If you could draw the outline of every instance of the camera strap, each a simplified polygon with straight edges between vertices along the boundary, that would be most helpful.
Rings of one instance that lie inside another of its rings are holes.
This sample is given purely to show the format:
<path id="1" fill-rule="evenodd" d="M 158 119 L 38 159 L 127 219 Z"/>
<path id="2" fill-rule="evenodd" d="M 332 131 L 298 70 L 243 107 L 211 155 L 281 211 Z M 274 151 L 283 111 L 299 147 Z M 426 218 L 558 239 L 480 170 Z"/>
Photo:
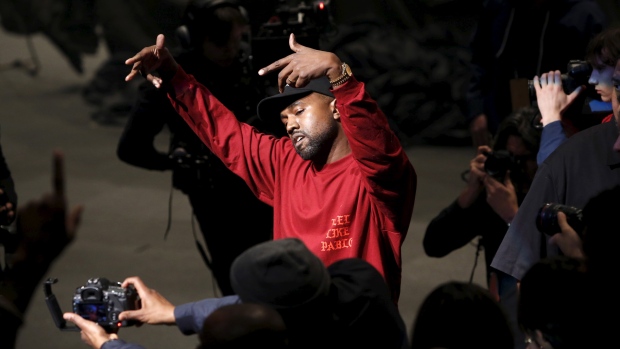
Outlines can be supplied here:
<path id="1" fill-rule="evenodd" d="M 203 260 L 208 268 L 212 271 L 212 263 L 207 255 L 206 250 L 200 242 L 196 234 L 195 219 L 195 215 L 192 209 L 191 220 L 192 232 L 195 242 L 197 248 Z M 164 240 L 166 240 L 169 233 L 171 229 L 171 224 L 173 193 L 175 189 L 173 184 L 171 186 L 169 195 L 168 206 L 168 220 L 166 229 L 164 235 Z"/>
<path id="2" fill-rule="evenodd" d="M 482 242 L 483 238 L 479 237 L 476 244 L 476 249 L 474 263 L 471 272 L 469 282 L 470 284 L 473 283 L 473 280 L 475 272 L 477 266 L 480 253 L 480 252 L 483 248 Z"/>

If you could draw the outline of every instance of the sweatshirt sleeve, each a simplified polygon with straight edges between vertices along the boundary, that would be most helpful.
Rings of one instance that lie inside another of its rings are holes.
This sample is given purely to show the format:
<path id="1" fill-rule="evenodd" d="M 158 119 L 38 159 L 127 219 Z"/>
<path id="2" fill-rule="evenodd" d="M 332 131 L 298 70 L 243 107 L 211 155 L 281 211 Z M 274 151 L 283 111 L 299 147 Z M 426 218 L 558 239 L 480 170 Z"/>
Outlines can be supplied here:
<path id="1" fill-rule="evenodd" d="M 199 333 L 202 329 L 204 321 L 211 313 L 220 307 L 231 304 L 241 303 L 239 296 L 234 295 L 217 298 L 210 298 L 195 302 L 183 304 L 175 307 L 174 312 L 176 323 L 179 329 L 183 334 L 187 335 Z"/>
<path id="2" fill-rule="evenodd" d="M 262 133 L 248 124 L 238 121 L 234 114 L 228 109 L 204 86 L 197 82 L 193 76 L 186 74 L 180 66 L 175 75 L 170 81 L 168 96 L 174 108 L 196 134 L 215 155 L 232 171 L 243 179 L 258 198 L 269 205 L 273 205 L 273 193 L 277 166 L 282 161 L 280 157 L 295 151 L 290 147 L 285 147 L 288 137 L 278 138 L 270 134 Z"/>
<path id="3" fill-rule="evenodd" d="M 377 206 L 381 207 L 390 220 L 396 221 L 398 225 L 395 229 L 403 231 L 409 225 L 417 186 L 417 175 L 399 139 L 390 127 L 387 117 L 380 109 L 376 101 L 371 98 L 365 90 L 365 84 L 351 77 L 348 81 L 333 91 L 337 101 L 336 105 L 341 117 L 341 121 L 353 155 L 365 180 L 368 192 L 375 198 Z"/>
<path id="4" fill-rule="evenodd" d="M 568 138 L 565 133 L 560 120 L 549 123 L 545 126 L 542 131 L 541 137 L 541 141 L 538 153 L 537 154 L 537 163 L 539 167 L 549 155 L 561 144 Z"/>
<path id="5" fill-rule="evenodd" d="M 123 340 L 119 339 L 115 339 L 117 340 L 111 340 L 106 342 L 102 345 L 100 349 L 145 349 L 144 347 L 138 344 L 132 343 L 128 343 Z"/>

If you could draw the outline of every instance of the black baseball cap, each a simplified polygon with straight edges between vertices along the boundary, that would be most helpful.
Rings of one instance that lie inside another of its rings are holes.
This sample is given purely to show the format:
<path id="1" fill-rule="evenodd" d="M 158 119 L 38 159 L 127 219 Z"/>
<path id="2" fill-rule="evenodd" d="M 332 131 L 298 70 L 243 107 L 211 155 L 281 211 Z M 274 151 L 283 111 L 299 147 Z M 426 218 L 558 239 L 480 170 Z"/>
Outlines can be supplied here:
<path id="1" fill-rule="evenodd" d="M 323 262 L 298 238 L 283 238 L 260 243 L 247 249 L 233 261 L 230 271 L 230 279 L 233 290 L 243 302 L 268 305 L 276 309 L 293 308 L 314 303 L 314 300 L 325 298 L 329 293 L 331 285 L 331 277 Z"/>
<path id="2" fill-rule="evenodd" d="M 281 111 L 296 101 L 314 92 L 316 92 L 330 97 L 334 97 L 330 89 L 331 85 L 327 77 L 321 77 L 310 81 L 306 86 L 299 88 L 291 87 L 288 83 L 285 87 L 283 92 L 263 99 L 257 104 L 257 114 L 260 119 L 264 121 L 269 121 L 269 120 L 279 116 Z"/>

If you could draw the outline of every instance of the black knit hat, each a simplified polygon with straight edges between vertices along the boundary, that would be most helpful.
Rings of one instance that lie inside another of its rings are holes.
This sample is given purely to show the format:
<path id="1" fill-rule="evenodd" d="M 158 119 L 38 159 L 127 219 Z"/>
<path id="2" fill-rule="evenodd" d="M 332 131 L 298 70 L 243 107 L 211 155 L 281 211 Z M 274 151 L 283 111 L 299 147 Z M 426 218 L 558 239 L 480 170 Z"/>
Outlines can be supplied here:
<path id="1" fill-rule="evenodd" d="M 329 293 L 331 278 L 323 262 L 313 253 L 306 246 L 302 241 L 296 238 L 285 238 L 261 243 L 251 247 L 245 251 L 235 259 L 231 267 L 230 278 L 232 288 L 243 302 L 268 305 L 276 309 L 280 309 L 298 307 L 324 297 Z"/>
<path id="2" fill-rule="evenodd" d="M 285 87 L 283 92 L 263 99 L 258 103 L 257 110 L 257 114 L 260 119 L 264 121 L 267 121 L 274 118 L 279 118 L 280 112 L 296 101 L 314 92 L 316 92 L 330 97 L 334 97 L 330 89 L 331 85 L 327 77 L 321 77 L 310 81 L 306 86 L 299 88 L 291 87 L 288 83 Z"/>

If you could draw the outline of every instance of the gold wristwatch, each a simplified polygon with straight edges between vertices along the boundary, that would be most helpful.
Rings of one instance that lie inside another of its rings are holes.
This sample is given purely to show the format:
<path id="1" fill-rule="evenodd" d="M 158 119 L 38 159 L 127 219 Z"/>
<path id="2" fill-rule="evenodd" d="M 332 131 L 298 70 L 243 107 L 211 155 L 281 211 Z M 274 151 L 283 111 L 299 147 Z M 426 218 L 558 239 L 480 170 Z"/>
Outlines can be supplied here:
<path id="1" fill-rule="evenodd" d="M 344 83 L 352 76 L 352 72 L 348 64 L 344 63 L 342 65 L 342 71 L 341 75 L 337 78 L 333 80 L 329 81 L 333 88 L 334 87 L 338 86 Z"/>

